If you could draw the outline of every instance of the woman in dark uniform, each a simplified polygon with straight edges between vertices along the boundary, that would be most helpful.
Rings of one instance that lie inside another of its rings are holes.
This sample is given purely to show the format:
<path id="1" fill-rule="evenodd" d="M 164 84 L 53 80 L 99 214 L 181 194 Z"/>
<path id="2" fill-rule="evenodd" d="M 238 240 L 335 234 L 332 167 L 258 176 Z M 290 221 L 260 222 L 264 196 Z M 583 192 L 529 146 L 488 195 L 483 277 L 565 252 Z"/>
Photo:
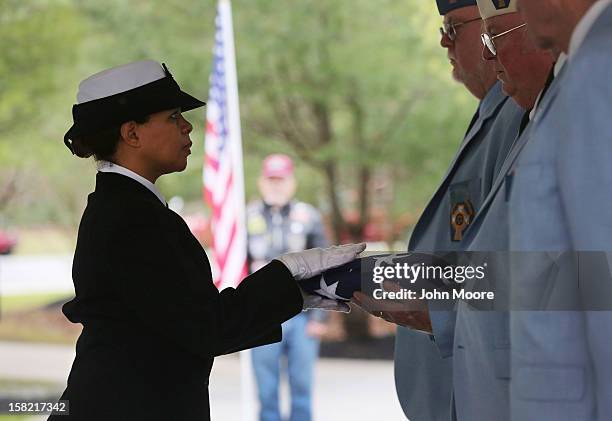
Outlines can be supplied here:
<path id="1" fill-rule="evenodd" d="M 80 225 L 73 265 L 73 275 L 76 297 L 62 308 L 70 322 L 84 325 L 76 346 L 76 356 L 62 399 L 69 401 L 70 416 L 51 416 L 50 420 L 169 420 L 209 420 L 208 380 L 214 356 L 279 341 L 281 337 L 281 323 L 308 307 L 335 308 L 341 304 L 304 293 L 295 280 L 311 277 L 326 269 L 351 260 L 363 249 L 361 245 L 312 250 L 281 256 L 244 280 L 238 288 L 218 291 L 213 284 L 210 266 L 204 251 L 180 216 L 168 208 L 154 183 L 160 175 L 184 170 L 190 153 L 192 126 L 180 113 L 206 104 L 183 92 L 165 67 L 149 60 L 108 69 L 81 82 L 73 112 L 74 123 L 63 139 L 74 155 L 85 158 L 93 156 L 99 164 L 95 191 L 90 194 Z"/>

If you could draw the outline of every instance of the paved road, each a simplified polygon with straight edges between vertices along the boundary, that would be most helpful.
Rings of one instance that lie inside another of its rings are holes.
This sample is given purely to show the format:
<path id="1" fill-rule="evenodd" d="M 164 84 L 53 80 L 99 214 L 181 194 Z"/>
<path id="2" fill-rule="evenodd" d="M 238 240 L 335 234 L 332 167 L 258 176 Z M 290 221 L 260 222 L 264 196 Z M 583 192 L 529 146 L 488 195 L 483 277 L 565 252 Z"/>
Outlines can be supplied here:
<path id="1" fill-rule="evenodd" d="M 318 362 L 315 384 L 314 409 L 316 421 L 384 421 L 405 420 L 395 396 L 393 381 L 392 363 L 355 360 L 322 359 Z M 74 356 L 74 347 L 0 342 L 0 379 L 40 380 L 58 383 L 58 391 L 63 387 Z M 224 421 L 245 420 L 240 398 L 240 360 L 235 356 L 225 356 L 216 359 L 210 382 L 211 414 L 213 420 Z M 252 420 L 255 412 L 254 406 L 249 412 Z M 287 396 L 286 384 L 280 394 Z"/>
<path id="2" fill-rule="evenodd" d="M 71 274 L 72 259 L 72 255 L 29 255 L 25 256 L 0 256 L 0 294 L 5 295 L 15 295 L 35 293 L 67 292 L 72 293 L 74 292 Z"/>
<path id="3" fill-rule="evenodd" d="M 352 360 L 322 359 L 317 367 L 314 402 L 315 420 L 322 421 L 335 420 L 367 421 L 376 420 L 384 421 L 405 420 L 394 393 L 392 362 Z M 61 292 L 73 293 L 71 274 L 72 255 L 37 255 L 33 256 L 0 256 L 0 295 L 14 295 L 34 293 Z M 73 347 L 49 345 L 36 345 L 0 342 L 0 379 L 16 379 L 51 382 L 57 383 L 59 392 L 63 387 L 74 356 Z M 251 420 L 256 412 L 254 400 L 251 407 L 244 410 L 240 400 L 241 390 L 246 384 L 240 382 L 240 360 L 234 356 L 216 358 L 210 382 L 210 390 L 212 419 L 222 421 Z M 286 409 L 287 386 L 283 385 L 281 392 Z M 243 410 L 250 415 L 245 417 Z"/>

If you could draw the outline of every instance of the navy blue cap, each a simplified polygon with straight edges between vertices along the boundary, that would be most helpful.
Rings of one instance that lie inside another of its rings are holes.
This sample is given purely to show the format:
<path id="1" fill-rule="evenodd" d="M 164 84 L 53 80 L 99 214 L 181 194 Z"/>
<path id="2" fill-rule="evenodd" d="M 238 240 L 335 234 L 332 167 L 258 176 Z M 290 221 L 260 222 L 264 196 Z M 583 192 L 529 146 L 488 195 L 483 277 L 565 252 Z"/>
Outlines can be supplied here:
<path id="1" fill-rule="evenodd" d="M 470 6 L 477 6 L 477 0 L 436 0 L 439 11 L 442 16 L 455 9 Z"/>

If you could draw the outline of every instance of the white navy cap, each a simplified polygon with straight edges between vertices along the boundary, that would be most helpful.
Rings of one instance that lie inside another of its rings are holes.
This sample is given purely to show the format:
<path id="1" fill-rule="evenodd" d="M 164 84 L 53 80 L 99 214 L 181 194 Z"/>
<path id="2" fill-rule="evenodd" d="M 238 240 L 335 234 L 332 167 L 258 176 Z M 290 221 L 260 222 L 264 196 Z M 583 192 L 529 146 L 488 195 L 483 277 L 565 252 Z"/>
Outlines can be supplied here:
<path id="1" fill-rule="evenodd" d="M 166 77 L 163 67 L 153 60 L 144 60 L 126 64 L 101 71 L 83 80 L 79 85 L 79 90 L 77 94 L 77 103 L 79 104 L 107 97 L 112 95 L 131 90 Z"/>
<path id="2" fill-rule="evenodd" d="M 477 0 L 478 5 L 481 17 L 484 19 L 488 19 L 493 17 L 517 12 L 517 0 Z"/>
<path id="3" fill-rule="evenodd" d="M 89 134 L 120 125 L 125 122 L 146 116 L 153 113 L 169 109 L 176 108 L 186 111 L 203 106 L 204 102 L 182 91 L 164 64 L 160 64 L 153 60 L 144 60 L 126 64 L 101 71 L 87 78 L 80 83 L 77 95 L 77 103 L 73 105 L 72 111 L 73 117 L 73 125 L 64 136 L 64 143 L 72 151 L 71 140 Z"/>

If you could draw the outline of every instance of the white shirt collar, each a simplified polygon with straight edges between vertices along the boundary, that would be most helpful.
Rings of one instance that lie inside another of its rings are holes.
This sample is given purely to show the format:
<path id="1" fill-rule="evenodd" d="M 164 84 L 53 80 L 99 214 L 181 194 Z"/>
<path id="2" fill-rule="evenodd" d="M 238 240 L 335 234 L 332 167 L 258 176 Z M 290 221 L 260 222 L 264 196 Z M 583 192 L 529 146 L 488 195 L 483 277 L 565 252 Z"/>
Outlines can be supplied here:
<path id="1" fill-rule="evenodd" d="M 166 202 L 164 197 L 159 191 L 155 185 L 145 178 L 134 172 L 124 167 L 108 161 L 101 160 L 97 162 L 97 168 L 99 172 L 114 173 L 123 175 L 128 177 L 138 182 L 154 193 L 159 200 L 166 206 Z"/>
<path id="2" fill-rule="evenodd" d="M 559 73 L 565 64 L 567 60 L 567 55 L 562 52 L 559 56 L 554 66 L 553 72 L 555 79 L 559 74 Z M 534 118 L 541 100 L 542 98 L 542 93 L 541 91 L 536 100 L 535 104 L 530 113 L 529 118 L 531 121 Z"/>
<path id="3" fill-rule="evenodd" d="M 554 76 L 557 77 L 562 69 L 566 63 L 568 58 L 567 54 L 561 52 L 554 66 Z"/>
<path id="4" fill-rule="evenodd" d="M 570 60 L 572 59 L 584 41 L 593 26 L 602 13 L 612 4 L 612 0 L 597 0 L 582 18 L 573 31 L 568 50 L 568 55 Z"/>

